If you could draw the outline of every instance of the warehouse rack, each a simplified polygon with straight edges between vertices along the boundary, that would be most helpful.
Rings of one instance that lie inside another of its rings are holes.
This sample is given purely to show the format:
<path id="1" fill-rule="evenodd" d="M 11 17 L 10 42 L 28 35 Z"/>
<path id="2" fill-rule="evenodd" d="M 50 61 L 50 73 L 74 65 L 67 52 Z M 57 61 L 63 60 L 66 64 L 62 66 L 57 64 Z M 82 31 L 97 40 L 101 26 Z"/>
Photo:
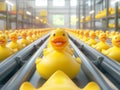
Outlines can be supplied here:
<path id="1" fill-rule="evenodd" d="M 79 28 L 84 29 L 90 29 L 95 30 L 99 29 L 106 30 L 110 30 L 112 29 L 116 31 L 119 30 L 119 25 L 118 21 L 120 17 L 119 13 L 119 9 L 118 5 L 119 7 L 119 2 L 116 2 L 115 4 L 115 8 L 114 6 L 115 13 L 113 14 L 109 14 L 109 12 L 110 4 L 109 6 L 110 0 L 97 0 L 99 1 L 94 0 L 90 0 L 90 2 L 91 6 L 89 8 L 85 8 L 85 6 L 88 7 L 88 4 L 85 4 L 89 1 L 88 0 L 84 1 L 85 0 L 81 0 L 83 1 L 83 6 L 82 11 L 84 12 L 80 15 L 78 16 L 81 16 L 82 20 L 81 18 L 82 22 L 78 23 L 83 27 L 79 27 Z M 101 18 L 97 19 L 95 17 L 97 13 L 95 12 L 99 12 L 95 9 L 98 8 L 98 5 L 102 7 L 102 11 L 104 9 L 106 9 L 106 16 Z M 90 15 L 90 20 L 87 21 L 85 20 L 87 15 L 86 13 L 92 11 L 94 12 L 91 14 L 88 13 L 89 17 Z M 109 24 L 110 20 L 114 20 L 114 24 L 115 26 L 111 27 L 113 28 L 109 27 Z M 100 27 L 96 26 L 96 22 L 100 22 L 101 24 L 101 26 Z M 80 11 L 79 7 L 78 9 L 77 7 L 77 11 Z"/>
<path id="2" fill-rule="evenodd" d="M 46 27 L 46 24 L 41 22 L 37 20 L 36 20 L 35 16 L 36 17 L 35 13 L 35 9 L 31 7 L 30 7 L 26 4 L 27 2 L 23 0 L 15 0 L 15 4 L 16 5 L 12 6 L 8 4 L 4 1 L 0 1 L 0 2 L 4 4 L 5 9 L 2 11 L 0 11 L 0 16 L 1 14 L 0 19 L 1 20 L 5 21 L 4 22 L 4 29 L 8 30 L 11 29 L 12 29 L 12 23 L 16 24 L 15 25 L 14 27 L 16 27 L 13 29 L 26 28 L 36 28 L 34 27 L 39 28 L 37 27 L 41 28 Z M 30 11 L 31 9 L 32 15 L 27 15 L 26 12 L 29 8 Z M 24 3 L 23 4 L 24 9 L 23 11 L 20 7 L 20 2 Z M 13 10 L 10 8 L 15 7 L 16 10 Z M 27 25 L 29 27 L 24 27 Z M 8 10 L 9 9 L 11 10 Z"/>

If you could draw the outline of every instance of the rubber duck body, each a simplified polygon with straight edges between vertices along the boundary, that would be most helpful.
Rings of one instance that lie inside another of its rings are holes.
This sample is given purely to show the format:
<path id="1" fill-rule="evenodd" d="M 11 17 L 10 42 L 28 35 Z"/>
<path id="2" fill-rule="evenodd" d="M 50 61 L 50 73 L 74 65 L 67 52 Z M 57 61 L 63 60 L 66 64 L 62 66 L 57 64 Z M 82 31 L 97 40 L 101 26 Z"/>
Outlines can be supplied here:
<path id="1" fill-rule="evenodd" d="M 68 38 L 66 32 L 64 30 L 58 29 L 60 30 L 54 30 L 51 35 L 50 38 L 49 44 L 50 43 L 53 50 L 51 51 L 53 52 L 51 52 L 42 58 L 42 59 L 40 58 L 36 60 L 36 68 L 38 72 L 43 78 L 48 79 L 55 71 L 60 70 L 61 70 L 67 74 L 70 78 L 74 78 L 78 73 L 80 70 L 80 63 L 78 63 L 78 61 L 74 58 L 72 57 L 70 53 L 67 52 L 65 48 L 67 47 L 68 43 Z"/>
<path id="2" fill-rule="evenodd" d="M 31 44 L 34 40 L 33 38 L 32 35 L 33 37 L 32 31 L 30 31 L 29 30 L 27 39 Z"/>
<path id="3" fill-rule="evenodd" d="M 108 56 L 108 57 L 117 61 L 120 62 L 120 35 L 115 35 L 112 39 L 112 41 L 113 47 L 112 47 L 107 50 L 103 50 L 102 53 Z"/>
<path id="4" fill-rule="evenodd" d="M 101 33 L 99 36 L 99 40 L 101 41 L 92 47 L 101 52 L 103 50 L 105 50 L 109 48 L 109 45 L 105 42 L 107 38 L 105 33 Z"/>
<path id="5" fill-rule="evenodd" d="M 14 51 L 18 51 L 18 50 L 22 49 L 22 45 L 17 42 L 18 38 L 17 34 L 15 33 L 11 33 L 10 36 L 11 41 L 8 45 L 8 47 L 14 50 Z"/>
<path id="6" fill-rule="evenodd" d="M 42 86 L 43 87 L 41 87 L 37 89 L 30 83 L 29 82 L 25 82 L 21 85 L 20 90 L 100 90 L 100 87 L 94 82 L 90 82 L 82 89 L 76 86 L 70 78 L 63 72 L 59 70 L 55 72 Z"/>
<path id="7" fill-rule="evenodd" d="M 83 31 L 81 29 L 79 32 L 79 37 L 78 37 L 81 41 L 83 37 Z"/>
<path id="8" fill-rule="evenodd" d="M 95 32 L 91 31 L 93 32 L 90 32 L 90 38 L 87 42 L 87 44 L 91 46 L 96 44 L 98 42 L 95 40 L 96 36 Z"/>
<path id="9" fill-rule="evenodd" d="M 5 35 L 3 34 L 1 34 L 0 37 L 0 61 L 4 60 L 5 59 L 11 55 L 13 54 L 13 52 L 10 48 L 6 47 L 7 39 Z"/>
<path id="10" fill-rule="evenodd" d="M 89 31 L 84 31 L 84 36 L 82 40 L 85 42 L 86 42 L 90 39 L 88 39 L 89 35 Z"/>
<path id="11" fill-rule="evenodd" d="M 26 39 L 27 35 L 25 32 L 22 32 L 21 37 L 22 35 L 22 39 L 18 42 L 21 42 L 19 43 L 23 45 L 23 47 L 27 46 L 30 42 Z"/>

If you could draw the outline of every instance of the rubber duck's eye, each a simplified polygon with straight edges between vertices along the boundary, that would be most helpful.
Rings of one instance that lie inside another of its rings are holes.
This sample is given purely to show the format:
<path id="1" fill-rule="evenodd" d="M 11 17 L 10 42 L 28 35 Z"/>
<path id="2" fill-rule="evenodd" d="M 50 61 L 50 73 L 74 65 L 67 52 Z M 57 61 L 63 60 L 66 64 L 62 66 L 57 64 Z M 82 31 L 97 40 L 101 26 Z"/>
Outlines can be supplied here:
<path id="1" fill-rule="evenodd" d="M 52 35 L 55 36 L 55 34 Z"/>
<path id="2" fill-rule="evenodd" d="M 62 35 L 65 36 L 65 34 Z"/>

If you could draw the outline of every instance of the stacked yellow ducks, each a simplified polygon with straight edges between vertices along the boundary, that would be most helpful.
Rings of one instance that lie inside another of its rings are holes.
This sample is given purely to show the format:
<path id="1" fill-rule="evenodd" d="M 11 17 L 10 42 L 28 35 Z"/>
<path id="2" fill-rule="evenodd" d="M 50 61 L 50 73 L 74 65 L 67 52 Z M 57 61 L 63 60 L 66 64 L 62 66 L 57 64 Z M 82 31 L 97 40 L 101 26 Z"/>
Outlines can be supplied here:
<path id="1" fill-rule="evenodd" d="M 12 49 L 11 49 L 6 46 L 7 42 L 7 36 L 6 38 L 5 34 L 0 34 L 0 62 L 5 59 L 9 56 L 13 54 L 14 53 Z"/>
<path id="2" fill-rule="evenodd" d="M 36 63 L 36 69 L 37 71 L 40 75 L 42 77 L 45 79 L 48 79 L 44 84 L 43 86 L 37 89 L 31 84 L 29 82 L 25 82 L 21 85 L 20 90 L 100 90 L 99 86 L 94 82 L 91 82 L 82 89 L 81 89 L 75 85 L 71 79 L 75 78 L 79 71 L 80 71 L 81 65 L 81 61 L 78 57 L 77 59 L 73 58 L 72 54 L 73 50 L 69 47 L 68 37 L 66 32 L 62 29 L 60 29 L 60 28 L 53 31 L 52 31 L 47 48 L 43 51 L 44 55 L 43 58 L 38 57 L 35 63 Z"/>

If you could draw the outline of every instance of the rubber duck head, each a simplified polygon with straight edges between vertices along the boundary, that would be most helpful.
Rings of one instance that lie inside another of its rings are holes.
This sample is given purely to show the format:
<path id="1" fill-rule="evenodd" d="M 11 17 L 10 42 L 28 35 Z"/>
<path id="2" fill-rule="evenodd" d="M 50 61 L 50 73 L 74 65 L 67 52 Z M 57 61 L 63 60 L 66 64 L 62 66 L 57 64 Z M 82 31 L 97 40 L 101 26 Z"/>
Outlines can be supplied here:
<path id="1" fill-rule="evenodd" d="M 86 37 L 89 37 L 89 31 L 87 29 L 84 33 L 85 38 Z"/>
<path id="2" fill-rule="evenodd" d="M 99 40 L 103 42 L 105 42 L 107 38 L 106 34 L 105 33 L 101 33 L 99 36 Z"/>
<path id="3" fill-rule="evenodd" d="M 99 37 L 99 31 L 97 30 L 95 32 L 97 37 L 98 35 Z"/>
<path id="4" fill-rule="evenodd" d="M 0 31 L 0 35 L 1 34 L 4 32 Z"/>
<path id="5" fill-rule="evenodd" d="M 31 38 L 33 34 L 32 35 L 32 31 L 29 31 L 28 34 Z"/>
<path id="6" fill-rule="evenodd" d="M 27 33 L 25 31 L 21 33 L 22 38 L 26 39 L 27 35 Z"/>
<path id="7" fill-rule="evenodd" d="M 18 39 L 17 33 L 13 32 L 15 33 L 11 33 L 10 35 L 10 39 L 14 42 L 16 42 Z"/>
<path id="8" fill-rule="evenodd" d="M 0 46 L 5 46 L 7 42 L 7 39 L 5 35 L 4 34 L 0 34 Z"/>
<path id="9" fill-rule="evenodd" d="M 68 38 L 67 34 L 63 29 L 59 28 L 53 31 L 52 32 L 50 38 L 50 42 L 53 48 L 59 50 L 60 50 L 66 47 L 68 43 Z"/>
<path id="10" fill-rule="evenodd" d="M 112 44 L 115 46 L 120 47 L 120 35 L 115 35 L 112 39 Z"/>
<path id="11" fill-rule="evenodd" d="M 94 31 L 91 31 L 90 33 L 90 37 L 93 39 L 97 38 L 96 37 L 96 35 Z"/>
<path id="12" fill-rule="evenodd" d="M 81 30 L 80 29 L 79 33 L 82 37 L 83 34 L 83 31 Z"/>

